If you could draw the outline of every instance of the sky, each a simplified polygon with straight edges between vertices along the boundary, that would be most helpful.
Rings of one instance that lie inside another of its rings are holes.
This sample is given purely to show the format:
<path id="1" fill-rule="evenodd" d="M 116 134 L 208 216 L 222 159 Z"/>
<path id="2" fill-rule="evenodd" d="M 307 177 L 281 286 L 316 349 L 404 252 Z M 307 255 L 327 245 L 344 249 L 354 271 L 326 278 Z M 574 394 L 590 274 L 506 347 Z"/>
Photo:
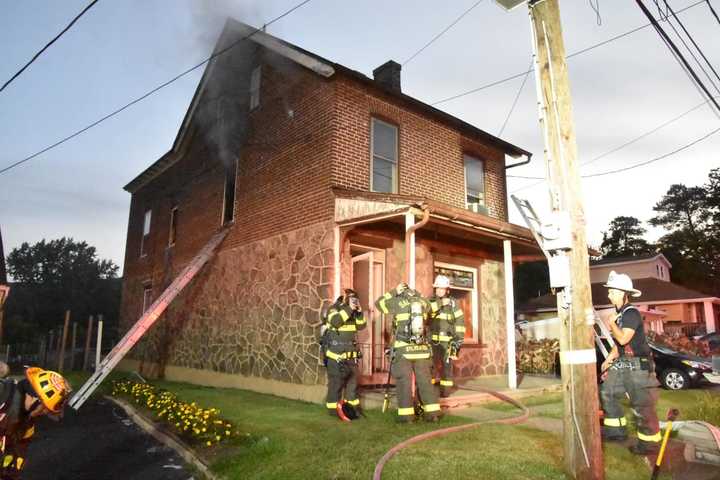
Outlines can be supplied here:
<path id="1" fill-rule="evenodd" d="M 259 27 L 298 4 L 300 0 L 121 0 L 101 0 L 0 95 L 0 169 L 59 141 L 207 58 L 227 16 Z M 200 68 L 98 126 L 0 176 L 0 224 L 6 254 L 23 243 L 68 236 L 96 246 L 99 256 L 123 266 L 130 196 L 122 187 L 170 148 L 201 75 Z M 585 163 L 640 136 L 700 104 L 704 99 L 650 26 L 568 60 L 579 160 Z M 372 70 L 390 59 L 404 62 L 478 1 L 472 0 L 432 1 L 428 0 L 362 1 L 313 0 L 268 27 L 267 32 L 372 77 Z M 402 91 L 428 104 L 528 70 L 532 54 L 530 25 L 526 7 L 505 12 L 491 0 L 484 0 L 427 48 L 402 67 Z M 671 157 L 619 174 L 583 179 L 582 188 L 589 243 L 598 246 L 610 221 L 618 215 L 634 216 L 645 222 L 654 215 L 652 208 L 673 183 L 702 186 L 712 168 L 720 167 L 720 132 Z M 85 0 L 7 2 L 0 18 L 0 84 L 6 81 L 90 2 Z M 566 52 L 570 54 L 649 23 L 634 1 L 598 0 L 600 19 L 588 1 L 560 0 Z M 580 168 L 583 175 L 624 167 L 663 155 L 701 138 L 720 125 L 720 119 L 706 105 L 637 142 Z M 523 77 L 435 106 L 497 136 L 522 83 Z M 544 177 L 545 167 L 534 80 L 530 74 L 501 138 L 534 153 L 531 164 L 509 170 L 507 174 Z M 679 15 L 712 64 L 720 72 L 720 26 L 704 2 Z M 531 201 L 541 216 L 550 210 L 547 185 L 531 180 L 510 178 L 507 190 Z M 668 0 L 676 11 L 697 0 Z M 649 240 L 656 240 L 664 231 L 647 226 Z M 523 222 L 511 204 L 510 221 Z M 644 0 L 654 14 L 659 14 L 652 1 Z M 720 11 L 719 0 L 710 0 L 716 11 Z"/>

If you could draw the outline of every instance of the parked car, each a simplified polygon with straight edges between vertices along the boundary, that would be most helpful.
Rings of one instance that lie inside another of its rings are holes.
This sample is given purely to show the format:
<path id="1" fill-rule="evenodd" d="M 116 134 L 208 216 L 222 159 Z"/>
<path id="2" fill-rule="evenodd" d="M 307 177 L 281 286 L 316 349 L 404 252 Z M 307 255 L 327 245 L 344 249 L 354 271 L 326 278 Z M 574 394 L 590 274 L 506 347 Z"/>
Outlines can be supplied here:
<path id="1" fill-rule="evenodd" d="M 694 357 L 671 349 L 663 345 L 650 343 L 650 345 L 655 363 L 655 367 L 657 378 L 664 387 L 671 390 L 678 390 L 696 387 L 703 381 L 708 380 L 708 376 L 714 379 L 712 365 L 710 361 L 698 357 Z"/>

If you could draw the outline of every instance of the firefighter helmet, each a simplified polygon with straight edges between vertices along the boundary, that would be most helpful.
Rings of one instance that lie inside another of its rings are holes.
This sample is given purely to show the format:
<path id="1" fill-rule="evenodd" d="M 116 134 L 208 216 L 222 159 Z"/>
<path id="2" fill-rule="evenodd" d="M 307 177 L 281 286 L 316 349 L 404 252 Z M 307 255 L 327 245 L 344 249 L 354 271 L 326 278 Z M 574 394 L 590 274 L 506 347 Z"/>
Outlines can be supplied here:
<path id="1" fill-rule="evenodd" d="M 25 373 L 26 377 L 41 403 L 52 413 L 60 413 L 62 410 L 72 390 L 66 379 L 56 372 L 35 367 L 29 367 Z"/>
<path id="2" fill-rule="evenodd" d="M 444 275 L 437 275 L 433 284 L 434 289 L 435 288 L 450 288 L 450 281 L 448 277 Z"/>
<path id="3" fill-rule="evenodd" d="M 624 274 L 617 274 L 614 270 L 609 273 L 608 281 L 603 286 L 609 289 L 614 289 L 623 291 L 627 293 L 633 297 L 638 297 L 641 295 L 641 291 L 633 288 L 633 284 L 631 279 L 628 275 Z"/>

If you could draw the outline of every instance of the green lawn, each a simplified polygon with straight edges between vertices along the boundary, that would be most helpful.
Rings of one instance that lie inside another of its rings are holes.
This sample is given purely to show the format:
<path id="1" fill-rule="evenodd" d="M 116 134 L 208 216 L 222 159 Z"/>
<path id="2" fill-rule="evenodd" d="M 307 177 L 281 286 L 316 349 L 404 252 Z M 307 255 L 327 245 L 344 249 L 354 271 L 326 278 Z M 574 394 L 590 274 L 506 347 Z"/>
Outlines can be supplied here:
<path id="1" fill-rule="evenodd" d="M 370 479 L 377 462 L 387 450 L 399 442 L 420 433 L 448 426 L 470 423 L 476 420 L 459 416 L 446 416 L 440 424 L 396 425 L 392 413 L 384 414 L 376 410 L 368 411 L 368 418 L 347 424 L 325 415 L 323 406 L 240 390 L 212 388 L 173 382 L 154 382 L 157 386 L 171 390 L 182 400 L 198 402 L 200 406 L 220 408 L 222 416 L 234 422 L 240 430 L 249 434 L 222 448 L 200 450 L 201 455 L 210 461 L 212 470 L 228 479 L 338 479 Z M 454 478 L 535 479 L 563 479 L 561 438 L 557 435 L 526 426 L 483 425 L 477 428 L 422 442 L 405 449 L 387 463 L 382 479 L 437 479 L 447 476 Z M 648 477 L 648 469 L 640 458 L 629 453 L 624 447 L 612 444 L 604 446 L 607 480 Z M 555 419 L 562 419 L 562 398 L 560 394 L 547 394 L 522 400 L 536 416 Z M 703 394 L 700 390 L 672 392 L 662 390 L 658 404 L 658 414 L 662 419 L 670 406 L 683 410 Z M 503 403 L 483 404 L 488 418 L 514 415 L 518 410 Z M 86 376 L 80 374 L 68 374 L 77 389 Z"/>

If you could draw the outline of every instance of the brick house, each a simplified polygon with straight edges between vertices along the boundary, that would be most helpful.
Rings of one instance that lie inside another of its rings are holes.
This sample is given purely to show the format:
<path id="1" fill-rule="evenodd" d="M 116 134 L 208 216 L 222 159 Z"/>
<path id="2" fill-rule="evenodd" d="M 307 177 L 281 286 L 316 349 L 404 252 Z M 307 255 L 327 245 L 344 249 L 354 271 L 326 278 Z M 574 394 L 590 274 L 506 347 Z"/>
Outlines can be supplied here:
<path id="1" fill-rule="evenodd" d="M 212 61 L 207 67 L 171 150 L 124 187 L 131 195 L 121 312 L 121 324 L 129 327 L 218 229 L 229 229 L 216 254 L 124 362 L 124 368 L 210 385 L 234 386 L 316 401 L 323 399 L 325 378 L 317 343 L 320 313 L 345 287 L 354 287 L 361 295 L 370 326 L 360 336 L 363 384 L 383 383 L 388 368 L 382 352 L 390 334 L 381 315 L 371 310 L 374 299 L 407 277 L 422 292 L 430 295 L 433 276 L 440 271 L 452 277 L 452 294 L 460 301 L 467 320 L 466 346 L 457 365 L 458 374 L 466 377 L 507 373 L 506 298 L 512 306 L 511 292 L 506 292 L 506 265 L 542 257 L 528 229 L 507 223 L 506 157 L 529 159 L 530 153 L 400 92 L 400 65 L 390 61 L 374 71 L 374 80 L 260 31 Z M 215 48 L 217 52 L 255 31 L 246 25 L 229 21 Z"/>

